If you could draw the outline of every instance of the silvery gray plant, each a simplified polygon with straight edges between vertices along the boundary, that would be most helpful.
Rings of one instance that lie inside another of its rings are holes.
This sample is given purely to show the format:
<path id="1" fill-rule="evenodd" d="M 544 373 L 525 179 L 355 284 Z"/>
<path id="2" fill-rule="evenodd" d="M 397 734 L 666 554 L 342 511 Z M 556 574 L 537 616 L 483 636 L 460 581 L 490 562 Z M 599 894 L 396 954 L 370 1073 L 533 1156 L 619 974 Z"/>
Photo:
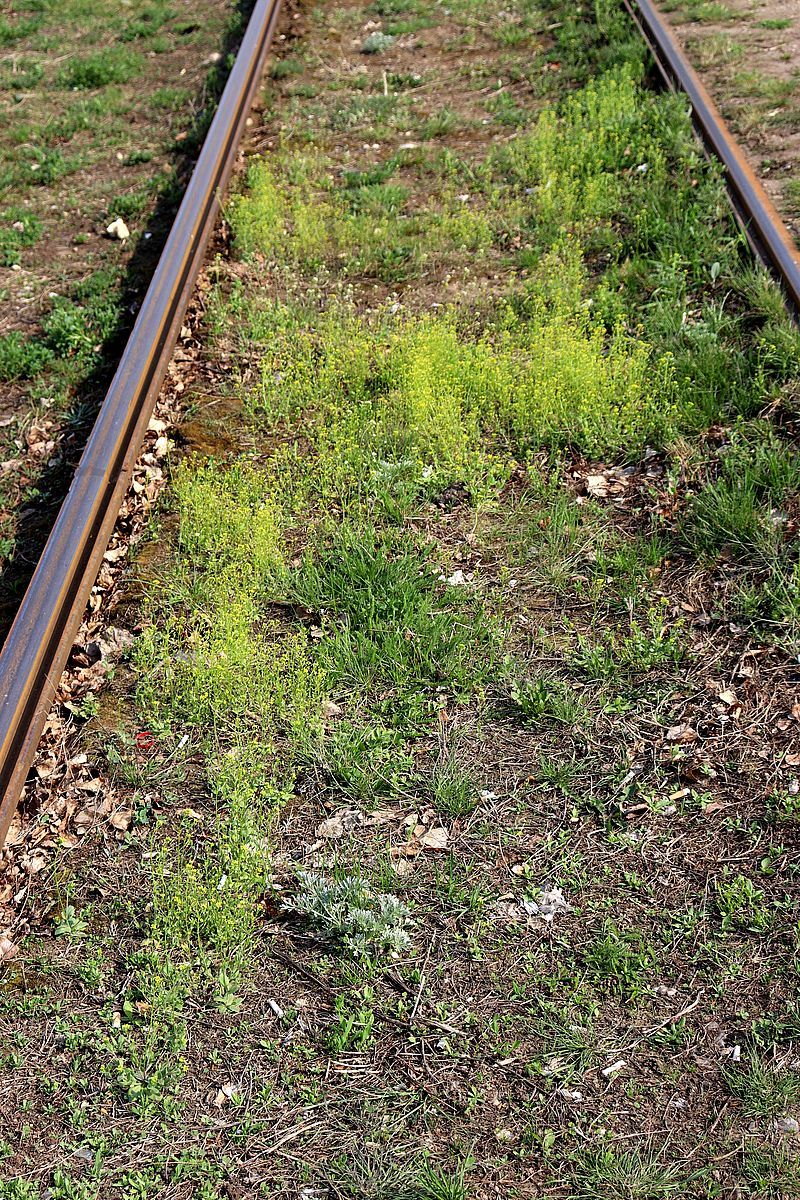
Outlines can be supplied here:
<path id="1" fill-rule="evenodd" d="M 363 959 L 382 954 L 396 954 L 410 947 L 411 940 L 406 928 L 411 919 L 410 909 L 394 895 L 376 892 L 367 882 L 356 876 L 330 880 L 316 873 L 302 871 L 298 876 L 300 887 L 294 900 L 287 902 L 285 907 L 308 918 L 313 925 L 327 936 L 334 938 L 355 958 Z"/>

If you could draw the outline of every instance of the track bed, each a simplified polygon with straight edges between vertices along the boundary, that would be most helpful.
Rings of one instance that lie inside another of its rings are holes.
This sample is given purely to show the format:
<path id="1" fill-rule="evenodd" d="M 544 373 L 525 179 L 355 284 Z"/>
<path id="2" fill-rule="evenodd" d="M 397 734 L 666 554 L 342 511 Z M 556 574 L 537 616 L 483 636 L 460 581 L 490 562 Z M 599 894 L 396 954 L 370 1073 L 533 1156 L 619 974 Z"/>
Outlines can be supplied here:
<path id="1" fill-rule="evenodd" d="M 800 1108 L 797 867 L 798 771 L 797 379 L 800 341 L 775 287 L 753 263 L 729 216 L 718 172 L 702 158 L 680 100 L 653 92 L 636 33 L 614 8 L 379 2 L 289 11 L 220 244 L 203 283 L 204 318 L 158 536 L 143 547 L 107 620 L 115 632 L 72 664 L 67 754 L 49 738 L 7 856 L 8 957 L 0 968 L 6 1193 L 10 1197 L 510 1197 L 796 1196 Z"/>

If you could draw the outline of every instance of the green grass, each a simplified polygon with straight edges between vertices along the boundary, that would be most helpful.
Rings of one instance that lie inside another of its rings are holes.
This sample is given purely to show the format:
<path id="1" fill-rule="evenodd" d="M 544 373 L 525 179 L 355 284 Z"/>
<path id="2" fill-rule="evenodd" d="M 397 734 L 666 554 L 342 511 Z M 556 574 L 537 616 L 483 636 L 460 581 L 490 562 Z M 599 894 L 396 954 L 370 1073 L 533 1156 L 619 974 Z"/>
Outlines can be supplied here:
<path id="1" fill-rule="evenodd" d="M 675 1167 L 660 1160 L 661 1156 L 652 1151 L 643 1153 L 637 1149 L 623 1148 L 619 1150 L 610 1147 L 604 1150 L 591 1151 L 576 1157 L 572 1175 L 571 1200 L 662 1200 L 666 1197 L 684 1195 L 686 1183 Z"/>
<path id="2" fill-rule="evenodd" d="M 793 1114 L 800 1099 L 800 1073 L 754 1057 L 740 1066 L 725 1068 L 723 1075 L 726 1083 L 732 1094 L 739 1101 L 746 1117 L 771 1118 Z"/>
<path id="3" fill-rule="evenodd" d="M 440 735 L 439 751 L 431 773 L 430 786 L 431 799 L 437 813 L 444 814 L 454 817 L 463 816 L 474 810 L 478 802 L 479 790 L 474 768 L 467 763 L 464 752 L 456 735 L 452 735 L 448 740 L 443 731 Z"/>
<path id="4" fill-rule="evenodd" d="M 716 0 L 669 0 L 664 5 L 665 11 L 678 11 L 690 21 L 701 22 L 723 22 L 737 19 L 739 14 L 729 6 Z"/>
<path id="5" fill-rule="evenodd" d="M 77 90 L 93 90 L 106 87 L 112 84 L 120 84 L 128 82 L 138 74 L 141 69 L 141 61 L 136 53 L 119 47 L 91 53 L 70 63 L 61 70 L 57 80 L 62 87 Z"/>
<path id="6" fill-rule="evenodd" d="M 34 245 L 41 237 L 42 225 L 38 216 L 19 206 L 4 211 L 0 216 L 0 264 L 6 267 L 19 263 L 24 249 Z"/>
<path id="7" fill-rule="evenodd" d="M 743 1173 L 752 1195 L 765 1197 L 769 1200 L 780 1200 L 798 1190 L 800 1186 L 800 1171 L 795 1157 L 790 1150 L 765 1146 L 751 1146 L 744 1152 Z"/>
<path id="8" fill-rule="evenodd" d="M 343 525 L 315 551 L 307 555 L 289 582 L 289 594 L 307 608 L 321 613 L 329 634 L 320 642 L 321 660 L 335 686 L 364 691 L 381 685 L 410 701 L 445 679 L 461 693 L 476 688 L 492 669 L 493 632 L 477 605 L 453 588 L 443 592 L 436 578 L 434 564 L 427 562 L 421 548 L 405 535 L 379 533 L 368 525 Z M 480 646 L 486 658 L 479 665 L 474 661 L 474 648 Z"/>

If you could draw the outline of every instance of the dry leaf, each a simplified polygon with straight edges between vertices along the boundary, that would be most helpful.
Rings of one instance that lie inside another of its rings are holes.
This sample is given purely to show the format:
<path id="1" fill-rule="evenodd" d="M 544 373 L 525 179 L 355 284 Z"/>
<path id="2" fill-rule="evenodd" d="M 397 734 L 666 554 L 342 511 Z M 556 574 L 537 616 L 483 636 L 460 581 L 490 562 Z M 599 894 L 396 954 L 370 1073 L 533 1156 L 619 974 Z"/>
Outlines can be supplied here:
<path id="1" fill-rule="evenodd" d="M 679 724 L 668 729 L 666 735 L 666 740 L 673 743 L 689 743 L 697 740 L 697 734 L 695 730 L 687 724 Z"/>
<path id="2" fill-rule="evenodd" d="M 440 826 L 429 829 L 421 836 L 419 840 L 422 847 L 429 850 L 443 850 L 447 847 L 449 836 L 447 829 Z"/>
<path id="3" fill-rule="evenodd" d="M 7 936 L 4 935 L 0 937 L 0 963 L 9 962 L 19 954 L 19 947 Z"/>
<path id="4" fill-rule="evenodd" d="M 50 777 L 58 767 L 58 761 L 53 755 L 42 758 L 36 765 L 36 773 L 40 779 L 46 779 Z"/>
<path id="5" fill-rule="evenodd" d="M 363 825 L 374 826 L 380 826 L 390 823 L 399 816 L 401 810 L 396 807 L 386 807 L 375 810 L 363 817 Z"/>
<path id="6" fill-rule="evenodd" d="M 359 810 L 349 809 L 342 809 L 320 823 L 315 830 L 315 835 L 322 838 L 337 839 L 341 837 L 361 823 L 362 815 Z"/>
<path id="7" fill-rule="evenodd" d="M 597 497 L 605 497 L 608 493 L 609 481 L 605 475 L 588 475 L 586 478 L 586 487 L 589 495 Z"/>

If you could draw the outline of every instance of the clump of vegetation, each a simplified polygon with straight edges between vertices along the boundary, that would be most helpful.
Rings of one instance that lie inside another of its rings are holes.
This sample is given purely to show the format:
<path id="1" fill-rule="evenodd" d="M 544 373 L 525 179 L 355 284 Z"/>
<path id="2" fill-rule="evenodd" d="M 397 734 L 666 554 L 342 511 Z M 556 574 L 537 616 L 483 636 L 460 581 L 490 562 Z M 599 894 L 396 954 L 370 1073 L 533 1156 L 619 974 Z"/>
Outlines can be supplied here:
<path id="1" fill-rule="evenodd" d="M 9 381 L 32 378 L 41 372 L 52 360 L 52 352 L 36 338 L 28 338 L 17 330 L 0 337 L 0 380 Z"/>
<path id="2" fill-rule="evenodd" d="M 732 1094 L 741 1102 L 744 1113 L 750 1117 L 777 1117 L 793 1113 L 800 1102 L 800 1073 L 775 1063 L 766 1061 L 754 1055 L 748 1062 L 741 1066 L 724 1068 L 723 1076 Z"/>
<path id="3" fill-rule="evenodd" d="M 397 696 L 420 697 L 420 689 L 431 688 L 445 676 L 460 690 L 468 691 L 478 686 L 491 667 L 494 632 L 480 605 L 451 588 L 443 598 L 433 567 L 414 538 L 393 531 L 345 522 L 312 553 L 308 553 L 290 581 L 290 593 L 308 609 L 328 613 L 332 619 L 327 638 L 320 642 L 320 656 L 333 683 L 362 691 L 379 683 L 394 689 Z M 478 665 L 472 651 L 480 645 L 489 660 Z"/>
<path id="4" fill-rule="evenodd" d="M 612 920 L 606 920 L 602 933 L 590 943 L 585 953 L 585 961 L 591 976 L 602 986 L 631 1003 L 636 1003 L 642 998 L 651 982 L 656 960 L 654 949 L 645 939 L 638 929 L 619 930 Z"/>
<path id="5" fill-rule="evenodd" d="M 22 250 L 35 244 L 41 236 L 42 224 L 37 215 L 19 205 L 0 214 L 0 265 L 9 267 L 19 263 Z"/>
<path id="6" fill-rule="evenodd" d="M 329 880 L 317 874 L 304 872 L 299 875 L 299 890 L 287 907 L 306 918 L 326 936 L 335 939 L 356 959 L 367 959 L 384 954 L 396 955 L 410 946 L 411 942 L 407 927 L 411 919 L 409 908 L 394 895 L 376 892 L 367 881 L 355 876 Z"/>
<path id="7" fill-rule="evenodd" d="M 127 82 L 140 71 L 140 60 L 137 54 L 121 47 L 117 47 L 91 53 L 73 61 L 63 68 L 59 75 L 59 83 L 64 87 L 79 90 L 92 90 Z"/>
<path id="8" fill-rule="evenodd" d="M 338 789 L 361 806 L 368 809 L 374 807 L 382 796 L 397 794 L 407 785 L 413 772 L 413 760 L 406 750 L 404 732 L 374 718 L 355 722 L 344 719 L 338 720 L 326 737 L 319 753 L 319 761 Z"/>
<path id="9" fill-rule="evenodd" d="M 618 1150 L 610 1147 L 604 1150 L 591 1150 L 575 1159 L 572 1173 L 573 1185 L 572 1194 L 576 1200 L 662 1200 L 667 1197 L 685 1195 L 687 1185 L 674 1165 L 663 1162 L 655 1151 L 645 1152 L 636 1149 Z"/>
<path id="10" fill-rule="evenodd" d="M 367 36 L 361 46 L 361 53 L 366 54 L 380 54 L 392 47 L 395 41 L 395 37 L 389 34 L 380 31 L 376 31 Z"/>
<path id="11" fill-rule="evenodd" d="M 460 747 L 458 737 L 452 735 L 449 739 L 441 732 L 439 742 L 439 751 L 431 775 L 430 789 L 432 801 L 437 812 L 457 817 L 471 812 L 477 804 L 479 790 L 475 772 L 472 767 L 465 762 Z"/>
<path id="12" fill-rule="evenodd" d="M 582 709 L 579 697 L 562 683 L 556 680 L 521 678 L 512 683 L 511 696 L 526 722 L 533 724 L 551 721 L 571 725 L 582 718 Z"/>

